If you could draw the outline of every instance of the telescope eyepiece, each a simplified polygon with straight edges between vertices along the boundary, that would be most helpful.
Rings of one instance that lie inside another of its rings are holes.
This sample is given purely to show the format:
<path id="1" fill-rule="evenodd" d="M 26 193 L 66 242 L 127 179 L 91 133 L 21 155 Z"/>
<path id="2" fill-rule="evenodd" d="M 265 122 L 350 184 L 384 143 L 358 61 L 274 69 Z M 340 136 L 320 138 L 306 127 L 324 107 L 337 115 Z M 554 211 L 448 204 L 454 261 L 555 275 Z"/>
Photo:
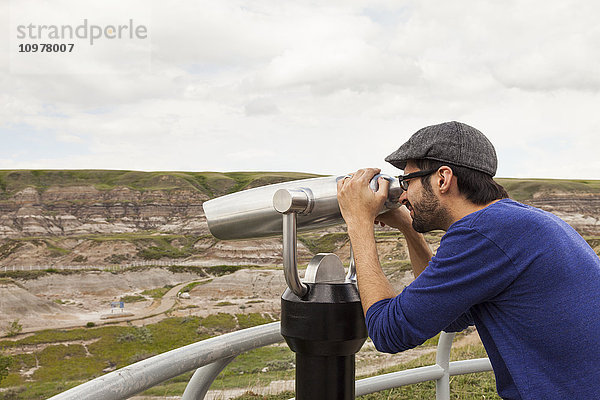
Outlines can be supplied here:
<path id="1" fill-rule="evenodd" d="M 379 190 L 378 178 L 381 177 L 385 179 L 389 182 L 388 195 L 387 200 L 384 205 L 386 209 L 392 209 L 400 207 L 401 203 L 400 204 L 399 199 L 403 192 L 404 191 L 401 186 L 398 178 L 391 176 L 383 174 L 376 174 L 371 180 L 369 185 L 371 189 L 375 192 Z"/>

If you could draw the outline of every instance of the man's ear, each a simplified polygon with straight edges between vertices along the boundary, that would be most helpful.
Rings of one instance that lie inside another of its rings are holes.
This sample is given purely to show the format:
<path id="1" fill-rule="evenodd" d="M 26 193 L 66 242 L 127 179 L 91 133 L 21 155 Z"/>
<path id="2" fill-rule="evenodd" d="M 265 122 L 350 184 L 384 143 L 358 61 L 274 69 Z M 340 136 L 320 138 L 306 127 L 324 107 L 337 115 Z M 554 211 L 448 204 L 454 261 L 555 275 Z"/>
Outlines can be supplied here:
<path id="1" fill-rule="evenodd" d="M 436 182 L 438 185 L 439 191 L 443 194 L 449 192 L 453 176 L 453 172 L 451 168 L 447 166 L 441 166 L 436 173 Z"/>

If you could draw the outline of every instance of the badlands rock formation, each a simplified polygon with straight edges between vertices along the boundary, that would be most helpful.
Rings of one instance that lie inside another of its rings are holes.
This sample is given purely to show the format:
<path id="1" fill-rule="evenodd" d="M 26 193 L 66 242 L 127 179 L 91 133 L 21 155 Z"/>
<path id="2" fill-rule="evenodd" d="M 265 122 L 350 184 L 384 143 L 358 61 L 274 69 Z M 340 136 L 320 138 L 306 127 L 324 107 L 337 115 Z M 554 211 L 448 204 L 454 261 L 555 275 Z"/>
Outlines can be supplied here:
<path id="1" fill-rule="evenodd" d="M 125 171 L 0 171 L 0 267 L 25 266 L 103 265 L 130 264 L 141 261 L 188 262 L 200 265 L 235 264 L 278 265 L 281 258 L 281 240 L 277 238 L 228 242 L 218 241 L 210 235 L 202 207 L 205 200 L 237 190 L 292 179 L 304 178 L 310 175 L 275 173 L 148 173 Z M 554 213 L 568 222 L 583 235 L 600 237 L 600 186 L 599 182 L 499 180 L 519 200 Z M 309 260 L 312 252 L 299 242 L 300 260 Z M 343 232 L 343 226 L 326 232 Z"/>

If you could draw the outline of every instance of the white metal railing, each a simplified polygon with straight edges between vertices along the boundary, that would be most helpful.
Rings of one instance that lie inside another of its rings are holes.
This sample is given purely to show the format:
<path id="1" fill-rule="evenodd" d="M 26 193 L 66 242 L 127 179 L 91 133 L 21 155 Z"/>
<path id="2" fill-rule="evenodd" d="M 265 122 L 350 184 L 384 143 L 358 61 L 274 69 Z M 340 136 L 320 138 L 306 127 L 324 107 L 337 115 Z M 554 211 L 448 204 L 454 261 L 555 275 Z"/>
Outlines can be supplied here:
<path id="1" fill-rule="evenodd" d="M 95 379 L 59 394 L 48 400 L 119 400 L 127 398 L 184 373 L 196 369 L 184 392 L 182 400 L 194 400 L 203 399 L 213 381 L 225 366 L 231 362 L 237 355 L 250 350 L 283 341 L 280 331 L 280 321 L 234 332 L 188 345 L 150 358 L 128 366 Z M 450 396 L 449 377 L 463 374 L 493 371 L 488 358 L 484 358 L 449 362 L 450 354 L 454 333 L 442 332 L 438 342 L 436 358 L 436 364 L 428 366 L 366 378 L 356 382 L 355 391 L 357 396 L 421 382 L 436 380 L 436 400 L 449 400 Z"/>

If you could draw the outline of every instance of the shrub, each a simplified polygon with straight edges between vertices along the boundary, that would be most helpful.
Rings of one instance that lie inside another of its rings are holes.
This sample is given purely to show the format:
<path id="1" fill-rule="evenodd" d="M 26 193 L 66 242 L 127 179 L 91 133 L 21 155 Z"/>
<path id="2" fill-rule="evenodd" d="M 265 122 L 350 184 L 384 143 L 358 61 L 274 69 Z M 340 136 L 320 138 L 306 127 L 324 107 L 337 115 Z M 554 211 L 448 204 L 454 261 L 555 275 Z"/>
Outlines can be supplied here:
<path id="1" fill-rule="evenodd" d="M 349 241 L 346 233 L 329 233 L 321 236 L 313 234 L 303 234 L 298 236 L 298 240 L 302 242 L 313 254 L 322 253 L 333 253 Z"/>
<path id="2" fill-rule="evenodd" d="M 273 320 L 269 315 L 265 314 L 263 315 L 259 313 L 252 313 L 248 314 L 236 314 L 236 315 L 240 329 L 244 329 L 268 323 L 273 322 Z"/>
<path id="3" fill-rule="evenodd" d="M 269 371 L 284 371 L 288 370 L 296 368 L 295 367 L 293 360 L 272 360 L 266 362 L 266 365 Z"/>
<path id="4" fill-rule="evenodd" d="M 118 343 L 131 342 L 135 341 L 137 339 L 135 334 L 131 332 L 126 332 L 128 333 L 123 333 L 118 335 L 116 340 L 117 340 Z"/>
<path id="5" fill-rule="evenodd" d="M 12 337 L 17 335 L 22 332 L 22 326 L 19 322 L 19 319 L 15 319 L 17 320 L 12 321 L 9 326 L 6 334 L 8 337 Z"/>
<path id="6" fill-rule="evenodd" d="M 9 368 L 12 364 L 13 363 L 13 359 L 9 356 L 7 356 L 0 354 L 0 383 L 7 376 L 9 372 Z"/>
<path id="7" fill-rule="evenodd" d="M 138 341 L 144 343 L 153 343 L 153 336 L 151 331 L 146 327 L 136 327 L 132 331 L 123 333 L 117 336 L 117 343 L 131 342 Z"/>
<path id="8" fill-rule="evenodd" d="M 146 359 L 154 356 L 158 354 L 154 353 L 151 353 L 153 352 L 147 353 L 148 352 L 143 352 L 141 353 L 137 353 L 132 356 L 129 360 L 130 363 L 134 363 L 145 360 Z"/>
<path id="9" fill-rule="evenodd" d="M 126 261 L 130 258 L 126 255 L 118 254 L 114 254 L 112 255 L 104 258 L 104 261 L 110 264 L 121 264 L 122 262 Z"/>
<path id="10" fill-rule="evenodd" d="M 171 246 L 170 244 L 161 244 L 161 246 L 151 246 L 142 250 L 138 251 L 138 256 L 146 260 L 155 260 L 160 259 L 164 257 L 173 259 L 174 258 L 184 258 L 190 256 L 191 254 L 189 251 L 181 250 Z"/>
<path id="11" fill-rule="evenodd" d="M 149 289 L 143 291 L 141 295 L 149 296 L 155 299 L 159 299 L 163 297 L 173 286 L 171 285 L 165 285 L 165 286 L 161 288 Z"/>
<path id="12" fill-rule="evenodd" d="M 122 296 L 120 299 L 120 301 L 127 303 L 132 303 L 146 300 L 146 297 L 145 297 L 141 295 L 125 295 L 127 296 Z"/>
<path id="13" fill-rule="evenodd" d="M 182 293 L 189 292 L 195 287 L 199 285 L 200 285 L 211 282 L 212 280 L 213 279 L 203 282 L 199 281 L 190 283 L 183 288 L 182 288 L 180 292 Z"/>
<path id="14" fill-rule="evenodd" d="M 213 266 L 208 269 L 209 273 L 215 276 L 220 276 L 230 274 L 235 272 L 245 267 L 241 266 L 233 265 L 216 265 L 218 266 Z"/>
<path id="15" fill-rule="evenodd" d="M 219 313 L 215 315 L 210 315 L 203 319 L 201 323 L 205 328 L 217 330 L 222 331 L 230 331 L 236 329 L 236 323 L 235 319 L 232 315 L 224 313 Z"/>

